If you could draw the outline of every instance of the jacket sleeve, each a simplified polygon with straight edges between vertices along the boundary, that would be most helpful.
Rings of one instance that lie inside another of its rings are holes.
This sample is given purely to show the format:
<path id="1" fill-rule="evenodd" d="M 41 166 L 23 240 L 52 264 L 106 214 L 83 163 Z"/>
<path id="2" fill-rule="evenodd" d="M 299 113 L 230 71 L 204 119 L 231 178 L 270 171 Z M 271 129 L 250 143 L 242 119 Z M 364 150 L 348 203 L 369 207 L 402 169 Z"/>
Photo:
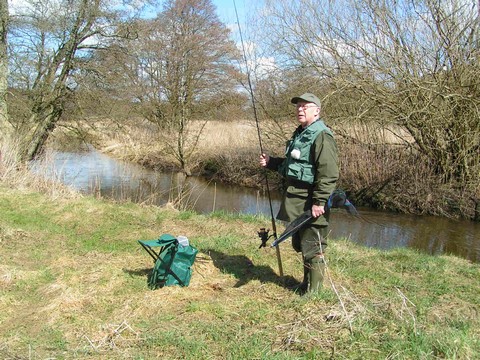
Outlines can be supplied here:
<path id="1" fill-rule="evenodd" d="M 267 169 L 275 171 L 278 171 L 280 166 L 285 160 L 285 158 L 277 157 L 270 157 L 269 161 L 267 165 Z M 282 173 L 281 175 L 283 175 Z"/>
<path id="2" fill-rule="evenodd" d="M 331 193 L 335 190 L 337 181 L 339 177 L 339 168 L 338 151 L 336 143 L 332 135 L 324 131 L 316 138 L 314 149 L 315 162 L 316 166 L 316 171 L 312 197 L 313 197 L 313 204 L 324 206 L 328 200 Z"/>

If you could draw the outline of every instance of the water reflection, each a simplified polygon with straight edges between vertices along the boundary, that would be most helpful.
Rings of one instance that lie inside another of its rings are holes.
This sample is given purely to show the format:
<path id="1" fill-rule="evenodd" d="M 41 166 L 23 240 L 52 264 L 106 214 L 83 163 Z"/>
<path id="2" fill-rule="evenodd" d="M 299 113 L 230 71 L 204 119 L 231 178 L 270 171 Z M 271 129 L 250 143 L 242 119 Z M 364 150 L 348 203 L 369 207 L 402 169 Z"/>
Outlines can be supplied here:
<path id="1" fill-rule="evenodd" d="M 174 201 L 181 201 L 199 213 L 208 213 L 215 210 L 224 210 L 229 212 L 255 214 L 263 213 L 270 216 L 270 209 L 268 199 L 265 193 L 252 189 L 207 182 L 201 179 L 193 177 L 186 178 L 181 174 L 168 174 L 151 171 L 137 165 L 116 160 L 95 151 L 83 153 L 55 152 L 45 166 L 35 164 L 33 170 L 44 173 L 49 177 L 58 179 L 84 193 L 97 194 L 119 200 L 130 200 L 136 202 L 160 205 Z M 354 217 L 341 210 L 334 210 L 331 217 L 331 238 L 348 237 L 354 242 L 367 246 L 386 250 L 398 247 L 415 248 L 433 255 L 447 253 L 455 254 L 475 262 L 480 262 L 480 224 L 468 221 L 456 221 L 437 217 L 404 215 L 359 208 L 360 217 Z M 272 194 L 272 208 L 276 215 L 280 203 L 279 194 Z"/>
<path id="2" fill-rule="evenodd" d="M 374 211 L 370 209 L 359 208 L 360 218 L 353 218 L 345 213 L 337 212 L 332 217 L 331 224 L 332 232 L 335 237 L 349 237 L 355 242 L 368 246 L 386 250 L 398 247 L 407 247 L 421 250 L 433 255 L 444 254 L 454 254 L 476 262 L 480 262 L 480 224 L 468 221 L 458 221 L 442 218 L 427 216 L 418 216 Z"/>

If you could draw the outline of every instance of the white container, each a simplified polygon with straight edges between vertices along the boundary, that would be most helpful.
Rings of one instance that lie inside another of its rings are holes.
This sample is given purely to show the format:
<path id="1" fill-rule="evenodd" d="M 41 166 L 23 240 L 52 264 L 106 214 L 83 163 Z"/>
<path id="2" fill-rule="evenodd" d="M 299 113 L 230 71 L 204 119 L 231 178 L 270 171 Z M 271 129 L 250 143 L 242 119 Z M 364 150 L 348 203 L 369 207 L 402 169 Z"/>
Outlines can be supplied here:
<path id="1" fill-rule="evenodd" d="M 178 235 L 177 240 L 179 243 L 181 245 L 185 247 L 185 246 L 189 246 L 189 241 L 187 237 L 185 236 L 179 236 Z"/>

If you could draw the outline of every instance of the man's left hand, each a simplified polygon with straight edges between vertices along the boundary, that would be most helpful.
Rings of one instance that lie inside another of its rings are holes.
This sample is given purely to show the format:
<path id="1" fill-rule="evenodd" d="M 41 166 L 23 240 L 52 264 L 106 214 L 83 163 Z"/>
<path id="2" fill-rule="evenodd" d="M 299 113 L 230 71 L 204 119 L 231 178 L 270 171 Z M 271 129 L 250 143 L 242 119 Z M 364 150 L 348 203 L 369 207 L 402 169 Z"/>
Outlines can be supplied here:
<path id="1" fill-rule="evenodd" d="M 312 210 L 311 208 L 312 216 L 315 218 L 317 218 L 325 213 L 325 209 L 324 206 L 314 205 L 312 205 Z"/>

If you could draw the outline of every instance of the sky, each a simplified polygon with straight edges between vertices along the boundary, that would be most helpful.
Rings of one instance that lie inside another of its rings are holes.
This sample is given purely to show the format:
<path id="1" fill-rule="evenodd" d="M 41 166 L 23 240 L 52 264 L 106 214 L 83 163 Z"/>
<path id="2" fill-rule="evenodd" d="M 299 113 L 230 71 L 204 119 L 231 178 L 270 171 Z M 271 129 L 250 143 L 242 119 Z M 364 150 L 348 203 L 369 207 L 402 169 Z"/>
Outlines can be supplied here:
<path id="1" fill-rule="evenodd" d="M 245 40 L 249 31 L 249 20 L 254 14 L 255 8 L 259 6 L 264 0 L 212 0 L 212 2 L 216 7 L 219 18 L 230 30 L 232 39 L 238 43 L 240 42 L 239 29 L 235 8 L 236 7 L 240 24 L 240 29 Z"/>
<path id="2" fill-rule="evenodd" d="M 263 3 L 263 0 L 211 0 L 214 5 L 215 5 L 219 19 L 230 29 L 232 40 L 236 42 L 237 46 L 242 49 L 239 33 L 239 28 L 235 8 L 237 9 L 240 26 L 244 41 L 243 46 L 245 46 L 247 53 L 251 53 L 256 46 L 256 45 L 248 40 L 249 26 L 248 19 L 254 15 L 255 9 Z M 28 4 L 28 0 L 8 0 L 10 14 L 15 14 L 16 10 L 23 7 Z M 257 66 L 271 66 L 273 59 L 267 58 L 257 58 Z M 139 4 L 143 4 L 141 0 L 139 0 Z"/>
<path id="3" fill-rule="evenodd" d="M 212 0 L 213 4 L 217 7 L 217 13 L 221 21 L 229 26 L 236 23 L 236 16 L 235 12 L 234 1 L 237 9 L 238 14 L 240 19 L 241 25 L 245 16 L 247 13 L 248 6 L 252 4 L 252 0 Z"/>
<path id="4" fill-rule="evenodd" d="M 225 24 L 230 27 L 236 26 L 236 19 L 235 8 L 234 3 L 235 3 L 238 13 L 240 20 L 240 24 L 243 25 L 245 16 L 248 16 L 248 9 L 252 10 L 252 7 L 257 4 L 261 3 L 262 0 L 212 0 L 212 3 L 216 6 L 218 15 L 221 21 Z M 8 0 L 10 13 L 15 12 L 15 9 L 26 5 L 27 0 Z"/>
<path id="5" fill-rule="evenodd" d="M 236 19 L 234 5 L 234 1 L 236 5 L 239 16 L 241 18 L 245 15 L 249 6 L 251 7 L 254 4 L 258 4 L 260 0 L 256 1 L 254 0 L 212 0 L 213 4 L 217 7 L 217 13 L 222 21 L 227 24 L 231 23 L 235 23 Z M 18 6 L 24 5 L 27 2 L 24 0 L 8 0 L 9 6 L 12 10 L 13 9 Z"/>

